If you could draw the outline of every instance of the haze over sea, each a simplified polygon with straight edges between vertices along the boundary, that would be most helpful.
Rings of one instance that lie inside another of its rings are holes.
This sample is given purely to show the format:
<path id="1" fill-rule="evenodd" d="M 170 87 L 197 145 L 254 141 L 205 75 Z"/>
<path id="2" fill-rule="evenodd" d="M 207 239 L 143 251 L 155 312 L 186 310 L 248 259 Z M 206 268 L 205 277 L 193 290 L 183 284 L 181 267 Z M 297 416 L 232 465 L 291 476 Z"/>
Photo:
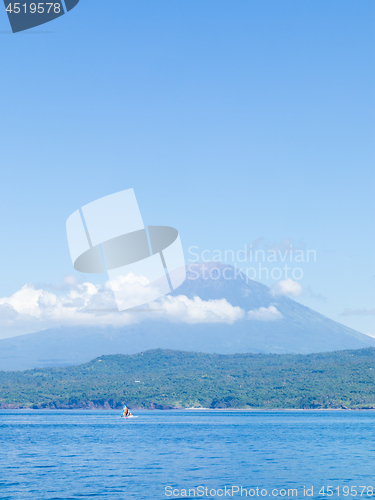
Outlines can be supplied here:
<path id="1" fill-rule="evenodd" d="M 280 498 L 283 494 L 282 489 L 297 489 L 298 497 L 304 497 L 304 487 L 314 489 L 311 498 L 324 498 L 318 493 L 322 486 L 339 487 L 340 497 L 354 498 L 354 490 L 365 499 L 373 496 L 375 455 L 374 438 L 375 411 L 134 411 L 138 418 L 122 420 L 118 411 L 0 411 L 0 465 L 2 472 L 0 480 L 0 498 L 5 499 L 63 499 L 94 498 L 123 499 L 127 498 L 152 499 L 173 498 L 171 487 L 179 490 L 195 488 L 197 493 L 203 491 L 206 498 L 219 498 L 223 490 L 238 486 L 258 496 L 272 496 L 272 490 Z M 351 491 L 342 487 L 358 487 Z M 235 488 L 233 497 L 240 497 Z M 200 485 L 208 490 L 197 490 Z M 337 488 L 332 497 L 337 498 Z M 360 486 L 371 487 L 363 490 Z"/>

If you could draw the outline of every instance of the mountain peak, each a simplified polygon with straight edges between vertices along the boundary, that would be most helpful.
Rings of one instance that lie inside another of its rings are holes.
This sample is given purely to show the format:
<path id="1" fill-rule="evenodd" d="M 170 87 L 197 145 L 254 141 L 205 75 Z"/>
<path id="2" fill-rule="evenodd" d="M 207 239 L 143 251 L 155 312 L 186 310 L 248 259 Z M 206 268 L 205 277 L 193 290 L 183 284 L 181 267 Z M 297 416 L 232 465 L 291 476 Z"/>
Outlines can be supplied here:
<path id="1" fill-rule="evenodd" d="M 357 349 L 375 346 L 375 339 L 350 329 L 287 297 L 273 294 L 268 286 L 247 278 L 238 268 L 219 262 L 193 263 L 187 266 L 187 278 L 181 286 L 169 295 L 173 298 L 171 307 L 185 306 L 187 302 L 198 307 L 229 308 L 234 307 L 242 313 L 232 323 L 216 321 L 185 323 L 177 314 L 172 322 L 165 319 L 150 319 L 122 327 L 63 327 L 0 341 L 0 370 L 12 370 L 82 363 L 106 354 L 131 354 L 157 348 L 222 354 L 247 353 L 297 353 L 302 354 L 350 349 Z M 177 296 L 183 296 L 179 302 Z"/>

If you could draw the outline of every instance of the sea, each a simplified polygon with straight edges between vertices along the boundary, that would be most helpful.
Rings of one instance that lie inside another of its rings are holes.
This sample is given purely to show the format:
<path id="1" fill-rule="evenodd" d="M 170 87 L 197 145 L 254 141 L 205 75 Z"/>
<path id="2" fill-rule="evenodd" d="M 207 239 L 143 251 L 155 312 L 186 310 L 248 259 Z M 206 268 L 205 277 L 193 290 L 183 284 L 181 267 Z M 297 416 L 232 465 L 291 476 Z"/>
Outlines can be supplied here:
<path id="1" fill-rule="evenodd" d="M 137 418 L 123 420 L 119 411 L 27 410 L 1 410 L 0 415 L 0 498 L 21 500 L 68 499 L 121 499 L 159 500 L 171 498 L 329 498 L 375 498 L 375 411 L 315 411 L 311 410 L 281 411 L 233 411 L 209 410 L 133 411 Z"/>

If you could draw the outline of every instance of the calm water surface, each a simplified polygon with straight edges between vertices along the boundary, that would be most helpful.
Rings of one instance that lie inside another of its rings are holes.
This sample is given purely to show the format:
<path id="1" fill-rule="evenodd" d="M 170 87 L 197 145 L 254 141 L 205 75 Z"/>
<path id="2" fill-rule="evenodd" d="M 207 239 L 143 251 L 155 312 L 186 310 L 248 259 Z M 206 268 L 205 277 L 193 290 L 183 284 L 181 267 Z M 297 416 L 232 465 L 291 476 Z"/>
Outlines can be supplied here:
<path id="1" fill-rule="evenodd" d="M 220 498 L 221 492 L 228 499 L 232 486 L 241 486 L 256 497 L 271 497 L 274 487 L 282 491 L 277 498 L 282 498 L 284 491 L 296 488 L 299 498 L 324 498 L 319 493 L 320 487 L 330 485 L 340 489 L 334 491 L 332 498 L 352 498 L 356 497 L 371 498 L 371 489 L 362 490 L 358 486 L 375 486 L 375 412 L 329 411 L 260 412 L 198 411 L 137 411 L 138 419 L 121 420 L 119 411 L 21 411 L 0 411 L 0 499 L 80 499 L 84 498 L 129 499 L 160 499 L 173 498 L 171 486 L 181 495 L 181 490 L 196 489 L 200 486 L 209 488 L 200 498 Z M 313 496 L 303 496 L 303 486 L 313 488 Z M 240 493 L 234 492 L 233 498 L 241 498 Z"/>

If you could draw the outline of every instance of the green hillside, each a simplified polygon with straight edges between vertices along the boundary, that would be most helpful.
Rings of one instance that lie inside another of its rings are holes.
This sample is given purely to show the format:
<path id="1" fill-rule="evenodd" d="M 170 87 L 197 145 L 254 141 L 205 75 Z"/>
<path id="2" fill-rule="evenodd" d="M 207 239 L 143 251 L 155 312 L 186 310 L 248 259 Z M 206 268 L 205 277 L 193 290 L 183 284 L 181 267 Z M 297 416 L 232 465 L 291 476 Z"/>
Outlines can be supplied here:
<path id="1" fill-rule="evenodd" d="M 67 408 L 119 408 L 124 401 L 132 408 L 202 407 L 217 408 L 340 408 L 344 406 L 350 408 L 375 408 L 375 348 L 305 355 L 278 355 L 248 354 L 222 355 L 163 350 L 154 350 L 132 355 L 108 355 L 78 366 L 29 370 L 24 372 L 0 372 L 0 407 Z"/>

